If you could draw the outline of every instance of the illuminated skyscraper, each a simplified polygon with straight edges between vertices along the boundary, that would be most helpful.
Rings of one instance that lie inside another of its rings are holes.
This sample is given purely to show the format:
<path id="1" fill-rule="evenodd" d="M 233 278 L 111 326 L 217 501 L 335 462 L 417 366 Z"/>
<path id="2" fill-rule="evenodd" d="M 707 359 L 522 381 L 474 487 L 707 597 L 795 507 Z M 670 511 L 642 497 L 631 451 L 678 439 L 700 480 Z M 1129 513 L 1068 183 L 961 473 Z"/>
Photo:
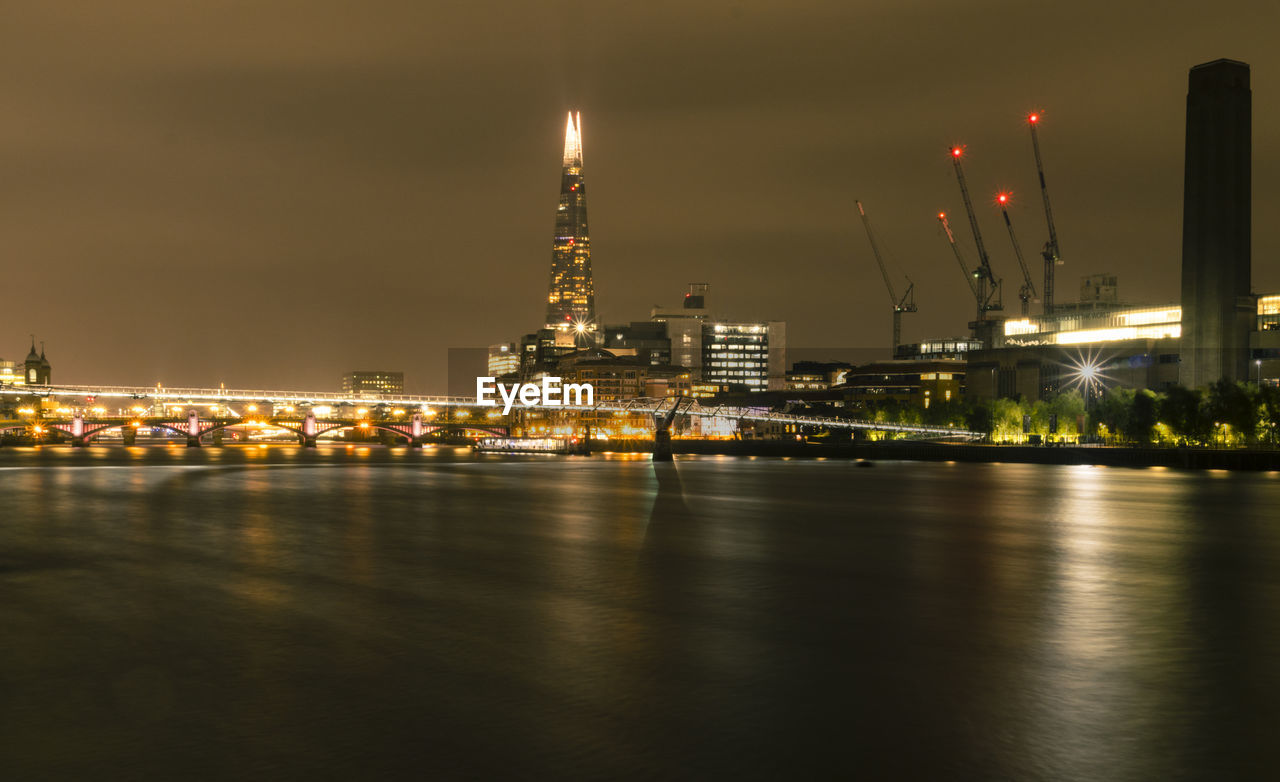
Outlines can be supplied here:
<path id="1" fill-rule="evenodd" d="M 556 220 L 546 322 L 546 329 L 576 332 L 578 343 L 594 342 L 597 329 L 584 181 L 580 114 L 570 113 L 566 130 L 561 191 Z"/>

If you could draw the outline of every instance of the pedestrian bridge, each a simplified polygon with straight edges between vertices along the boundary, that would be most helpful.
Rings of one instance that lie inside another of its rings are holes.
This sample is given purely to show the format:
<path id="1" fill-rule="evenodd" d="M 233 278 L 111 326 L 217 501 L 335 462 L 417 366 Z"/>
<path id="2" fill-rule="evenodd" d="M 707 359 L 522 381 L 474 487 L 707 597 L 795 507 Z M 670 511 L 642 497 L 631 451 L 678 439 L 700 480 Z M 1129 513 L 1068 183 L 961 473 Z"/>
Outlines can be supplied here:
<path id="1" fill-rule="evenodd" d="M 506 436 L 509 418 L 522 411 L 535 410 L 584 415 L 608 413 L 651 417 L 662 430 L 680 418 L 713 419 L 737 424 L 794 426 L 796 431 L 874 431 L 926 439 L 978 439 L 983 434 L 956 428 L 901 424 L 773 411 L 764 407 L 715 405 L 684 397 L 640 398 L 577 406 L 537 404 L 513 408 L 510 416 L 501 416 L 499 407 L 477 405 L 475 398 L 451 396 L 351 394 L 253 389 L 140 387 L 81 385 L 49 385 L 45 386 L 0 386 L 0 396 L 53 398 L 66 403 L 67 410 L 138 406 L 192 408 L 177 415 L 110 417 L 78 412 L 60 415 L 32 415 L 31 419 L 0 424 L 0 430 L 42 427 L 63 431 L 77 444 L 85 444 L 102 432 L 136 425 L 164 428 L 187 437 L 189 444 L 198 445 L 203 437 L 228 427 L 257 423 L 293 431 L 304 445 L 314 445 L 316 437 L 338 429 L 358 427 L 387 431 L 416 445 L 447 432 L 485 436 Z M 271 406 L 273 412 L 259 419 L 242 411 L 257 405 Z M 201 417 L 199 407 L 211 407 L 225 411 L 223 415 Z M 236 406 L 242 409 L 237 415 L 228 415 Z"/>

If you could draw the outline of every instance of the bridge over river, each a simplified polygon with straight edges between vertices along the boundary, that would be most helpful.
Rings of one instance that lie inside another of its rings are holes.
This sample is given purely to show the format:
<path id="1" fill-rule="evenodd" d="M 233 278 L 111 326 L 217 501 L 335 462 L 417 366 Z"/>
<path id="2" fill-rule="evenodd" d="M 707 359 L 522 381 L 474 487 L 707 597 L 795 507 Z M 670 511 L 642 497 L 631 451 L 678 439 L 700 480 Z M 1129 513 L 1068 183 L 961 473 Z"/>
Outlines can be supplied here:
<path id="1" fill-rule="evenodd" d="M 984 435 L 959 428 L 899 424 L 771 410 L 765 407 L 716 405 L 685 397 L 639 398 L 582 405 L 545 404 L 521 405 L 504 417 L 500 408 L 478 404 L 473 397 L 359 394 L 253 389 L 141 387 L 91 385 L 0 386 L 0 396 L 59 400 L 66 403 L 51 411 L 31 407 L 22 419 L 0 422 L 0 431 L 25 430 L 36 434 L 52 429 L 65 433 L 74 445 L 84 445 L 105 432 L 144 426 L 170 430 L 197 447 L 203 438 L 231 426 L 257 424 L 292 431 L 303 445 L 313 446 L 319 436 L 342 429 L 359 428 L 386 431 L 416 446 L 447 433 L 487 436 L 508 434 L 512 417 L 528 411 L 554 412 L 596 421 L 601 414 L 641 417 L 654 421 L 655 432 L 665 435 L 673 423 L 683 418 L 727 422 L 739 429 L 745 424 L 790 427 L 789 431 L 866 431 L 890 433 L 921 439 L 978 439 Z M 134 415 L 109 414 L 107 404 L 130 410 Z M 271 412 L 255 415 L 258 406 Z"/>

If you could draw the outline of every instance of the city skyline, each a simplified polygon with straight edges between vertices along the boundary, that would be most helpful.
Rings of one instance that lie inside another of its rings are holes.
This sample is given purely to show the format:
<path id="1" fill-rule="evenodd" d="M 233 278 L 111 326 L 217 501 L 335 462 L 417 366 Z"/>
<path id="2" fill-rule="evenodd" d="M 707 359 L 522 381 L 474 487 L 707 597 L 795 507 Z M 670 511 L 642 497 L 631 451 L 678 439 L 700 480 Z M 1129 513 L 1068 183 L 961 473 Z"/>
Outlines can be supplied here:
<path id="1" fill-rule="evenodd" d="M 1274 180 L 1278 65 L 1262 32 L 1277 13 L 1261 4 L 1228 4 L 1170 21 L 1122 10 L 1113 28 L 1082 33 L 1081 11 L 1019 11 L 1016 22 L 1055 22 L 1063 44 L 1047 53 L 1025 40 L 1004 40 L 1010 69 L 981 65 L 969 52 L 1005 36 L 975 20 L 953 18 L 946 33 L 927 27 L 905 43 L 891 74 L 880 68 L 891 48 L 860 37 L 929 21 L 941 5 L 860 11 L 858 33 L 837 22 L 856 11 L 790 4 L 790 11 L 734 3 L 683 11 L 665 51 L 640 53 L 628 45 L 627 25 L 657 22 L 582 8 L 575 55 L 529 56 L 536 38 L 564 35 L 525 9 L 492 29 L 503 43 L 460 62 L 451 82 L 439 68 L 446 53 L 418 55 L 418 42 L 392 28 L 414 18 L 407 5 L 389 4 L 351 24 L 319 12 L 295 46 L 269 12 L 252 36 L 225 17 L 197 12 L 188 29 L 143 3 L 114 9 L 111 41 L 38 8 L 20 16 L 4 48 L 15 62 L 41 62 L 41 69 L 11 69 L 0 85 L 15 110 L 1 139 L 0 234 L 6 238 L 8 286 L 23 293 L 5 307 L 0 357 L 20 360 L 27 332 L 38 331 L 57 354 L 61 381 L 322 387 L 359 363 L 402 369 L 411 389 L 430 393 L 431 372 L 443 374 L 445 350 L 503 341 L 535 324 L 546 281 L 546 220 L 561 111 L 582 110 L 592 126 L 598 316 L 605 321 L 641 318 L 654 303 L 671 304 L 691 279 L 706 279 L 745 316 L 787 319 L 792 345 L 886 345 L 888 326 L 875 269 L 858 232 L 854 197 L 874 208 L 885 246 L 920 284 L 920 313 L 904 318 L 904 340 L 962 334 L 971 308 L 932 219 L 938 208 L 960 211 L 945 145 L 964 142 L 971 155 L 967 170 L 980 210 L 998 186 L 1013 190 L 1013 216 L 1028 247 L 1043 240 L 1023 111 L 1044 108 L 1043 146 L 1067 263 L 1059 271 L 1060 302 L 1085 273 L 1118 273 L 1121 297 L 1139 303 L 1177 300 L 1186 67 L 1224 55 L 1252 63 L 1255 76 L 1255 210 L 1264 215 L 1277 207 Z M 1277 241 L 1254 222 L 1254 290 L 1280 290 Z M 940 42 L 958 66 L 948 82 L 908 66 L 913 53 Z M 998 277 L 1017 278 L 993 208 L 981 215 Z M 155 317 L 182 310 L 190 321 L 162 326 Z"/>

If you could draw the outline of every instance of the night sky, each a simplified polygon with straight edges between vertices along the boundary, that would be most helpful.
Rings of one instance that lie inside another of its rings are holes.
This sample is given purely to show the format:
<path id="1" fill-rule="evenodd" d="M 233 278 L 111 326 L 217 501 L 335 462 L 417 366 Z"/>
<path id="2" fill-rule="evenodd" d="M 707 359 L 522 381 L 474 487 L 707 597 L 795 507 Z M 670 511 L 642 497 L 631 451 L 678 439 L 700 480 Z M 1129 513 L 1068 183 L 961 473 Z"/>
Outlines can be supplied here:
<path id="1" fill-rule="evenodd" d="M 946 146 L 968 144 L 967 172 L 1008 309 L 1016 311 L 1017 267 L 991 198 L 998 187 L 1014 191 L 1013 220 L 1040 282 L 1037 250 L 1046 236 L 1024 113 L 1044 110 L 1041 139 L 1066 265 L 1059 270 L 1058 301 L 1074 299 L 1083 273 L 1115 271 L 1126 301 L 1176 302 L 1180 274 L 1183 117 L 1188 67 L 1223 56 L 1253 65 L 1254 288 L 1280 293 L 1280 240 L 1266 217 L 1280 210 L 1280 49 L 1280 2 L 938 2 L 931 0 L 740 2 L 431 2 L 423 0 L 75 3 L 7 0 L 0 13 L 0 357 L 22 360 L 30 331 L 47 342 L 56 381 L 335 390 L 345 369 L 403 369 L 411 392 L 443 392 L 446 351 L 517 339 L 542 323 L 566 110 L 581 110 L 598 312 L 605 323 L 645 319 L 654 303 L 676 305 L 688 281 L 710 282 L 712 307 L 732 317 L 786 319 L 793 347 L 887 345 L 889 305 L 852 203 L 863 199 L 887 249 L 917 284 L 920 314 L 905 316 L 903 339 L 964 334 L 973 303 L 936 225 L 941 208 L 970 243 Z"/>

